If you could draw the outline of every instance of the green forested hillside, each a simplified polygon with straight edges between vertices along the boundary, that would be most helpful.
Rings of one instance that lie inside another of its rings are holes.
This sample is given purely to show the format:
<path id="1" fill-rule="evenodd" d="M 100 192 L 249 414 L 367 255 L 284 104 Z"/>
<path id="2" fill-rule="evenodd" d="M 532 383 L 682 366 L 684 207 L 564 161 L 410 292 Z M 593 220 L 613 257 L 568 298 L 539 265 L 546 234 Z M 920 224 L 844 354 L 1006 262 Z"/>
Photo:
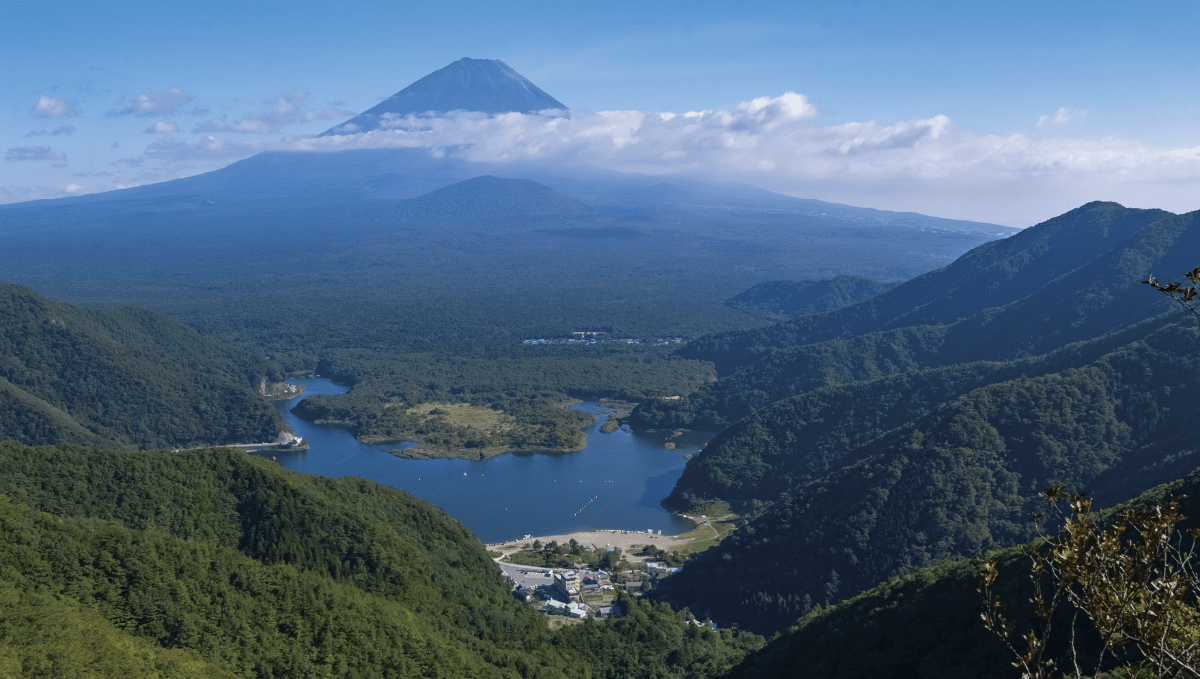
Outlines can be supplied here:
<path id="1" fill-rule="evenodd" d="M 12 442 L 0 444 L 0 494 L 58 518 L 41 518 L 10 507 L 13 525 L 4 551 L 21 577 L 13 581 L 25 591 L 45 591 L 75 598 L 120 626 L 167 646 L 190 648 L 243 676 L 293 676 L 310 661 L 322 676 L 379 675 L 381 667 L 430 667 L 431 675 L 489 675 L 501 668 L 534 676 L 578 675 L 553 647 L 540 616 L 511 597 L 501 575 L 476 538 L 441 511 L 402 492 L 355 478 L 332 480 L 284 471 L 272 462 L 227 449 L 173 453 L 123 453 L 75 447 L 26 447 Z"/>
<path id="2" fill-rule="evenodd" d="M 1119 500 L 1173 477 L 1197 450 L 1182 422 L 1194 416 L 1200 345 L 1194 318 L 1181 318 L 1138 282 L 1152 272 L 1190 271 L 1200 237 L 1200 212 L 1178 216 L 1094 202 L 1003 241 L 980 246 L 944 269 L 924 275 L 859 305 L 750 332 L 705 337 L 685 347 L 684 355 L 711 358 L 724 370 L 743 367 L 684 399 L 646 401 L 630 417 L 635 426 L 726 428 L 691 461 L 665 505 L 690 512 L 723 500 L 754 514 L 748 525 L 665 584 L 662 594 L 677 605 L 770 632 L 815 603 L 839 601 L 896 574 L 942 559 L 1009 545 L 1028 537 L 1024 517 L 1041 486 L 1053 481 L 1094 489 L 1103 503 Z M 714 577 L 731 585 L 708 591 Z"/>
<path id="3" fill-rule="evenodd" d="M 937 354 L 945 348 L 946 327 L 938 326 L 924 326 L 871 333 L 854 338 L 829 340 L 821 343 L 777 350 L 757 363 L 704 386 L 683 398 L 675 400 L 647 399 L 636 408 L 630 419 L 631 426 L 649 428 L 688 428 L 719 431 L 742 418 L 779 400 L 825 387 L 871 380 L 923 367 L 935 363 Z"/>
<path id="4" fill-rule="evenodd" d="M 1152 272 L 1181 272 L 1192 269 L 1196 242 L 1200 242 L 1200 212 L 1176 216 L 1154 210 L 1133 210 L 1109 203 L 1092 203 L 1006 239 L 978 247 L 943 269 L 917 277 L 884 294 L 844 309 L 788 321 L 758 330 L 710 335 L 690 343 L 681 353 L 692 358 L 714 360 L 725 378 L 678 402 L 647 402 L 634 412 L 631 422 L 643 427 L 689 427 L 717 430 L 774 401 L 817 388 L 922 368 L 939 367 L 964 362 L 1004 360 L 1051 352 L 1070 343 L 1084 342 L 1156 316 L 1167 308 L 1159 301 L 1149 299 L 1137 283 Z"/>
<path id="5" fill-rule="evenodd" d="M 895 287 L 899 283 L 884 283 L 859 276 L 843 275 L 826 280 L 784 281 L 770 281 L 758 284 L 726 301 L 726 305 L 763 318 L 777 320 L 826 312 L 845 307 L 882 294 Z"/>
<path id="6" fill-rule="evenodd" d="M 58 679 L 64 677 L 119 677 L 133 679 L 233 679 L 237 675 L 221 666 L 204 660 L 198 652 L 184 649 L 166 649 L 148 639 L 136 636 L 118 627 L 91 608 L 53 594 L 27 591 L 13 584 L 11 571 L 0 575 L 0 676 L 4 679 Z M 0 513 L 8 520 L 10 504 L 0 498 Z"/>
<path id="7" fill-rule="evenodd" d="M 237 675 L 253 677 L 415 675 L 426 672 L 443 675 L 477 676 L 483 673 L 482 663 L 428 626 L 419 624 L 410 608 L 382 597 L 373 597 L 350 584 L 340 583 L 286 564 L 266 565 L 213 542 L 183 540 L 162 530 L 134 531 L 117 522 L 86 519 L 60 519 L 51 515 L 24 511 L 22 506 L 0 501 L 0 522 L 4 535 L 0 569 L 14 573 L 9 582 L 14 589 L 78 603 L 101 614 L 115 626 L 167 648 L 194 649 L 210 662 Z"/>
<path id="8" fill-rule="evenodd" d="M 596 671 L 594 676 L 606 679 L 678 679 L 723 676 L 745 658 L 748 653 L 761 649 L 766 641 L 761 636 L 728 629 L 716 631 L 709 626 L 701 626 L 690 614 L 675 611 L 663 603 L 654 604 L 621 592 L 614 604 L 623 615 L 615 620 L 602 621 L 590 620 L 580 625 L 563 628 L 558 637 Z"/>
<path id="9" fill-rule="evenodd" d="M 1020 676 L 1011 663 L 1013 658 L 998 639 L 979 620 L 984 603 L 975 586 L 984 560 L 998 563 L 1000 574 L 996 590 L 1005 604 L 1004 613 L 1017 623 L 1019 634 L 1033 627 L 1031 608 L 1026 604 L 1033 591 L 1029 578 L 1030 560 L 1014 548 L 970 558 L 948 561 L 893 578 L 833 607 L 816 607 L 802 616 L 790 629 L 730 672 L 729 679 L 768 679 L 802 676 L 818 679 L 880 679 L 920 677 L 949 679 L 962 676 L 1003 679 Z M 1148 491 L 1128 504 L 1146 507 L 1171 499 L 1179 501 L 1185 520 L 1177 527 L 1183 532 L 1200 526 L 1200 472 L 1194 472 Z M 1082 615 L 1075 621 L 1080 625 L 1072 641 L 1070 608 L 1065 606 L 1055 623 L 1058 633 L 1051 638 L 1050 657 L 1057 658 L 1059 669 L 1071 669 L 1070 643 L 1075 643 L 1077 655 L 1084 664 L 1098 656 L 1099 636 Z"/>
<path id="10" fill-rule="evenodd" d="M 1031 353 L 1044 353 L 1071 342 L 1082 341 L 1155 315 L 1129 285 L 1152 269 L 1169 272 L 1190 270 L 1200 227 L 1200 214 L 1173 215 L 1159 210 L 1137 210 L 1110 203 L 1090 203 L 1005 239 L 980 245 L 942 269 L 923 274 L 871 300 L 828 313 L 785 321 L 763 329 L 720 333 L 690 343 L 683 353 L 688 357 L 714 361 L 723 375 L 755 362 L 776 349 L 897 328 L 942 325 L 952 326 L 946 340 L 955 351 L 941 356 L 944 362 L 1004 358 Z"/>
<path id="11" fill-rule="evenodd" d="M 282 429 L 282 422 L 268 401 L 256 392 L 264 381 L 281 380 L 281 372 L 267 360 L 244 355 L 169 318 L 138 308 L 91 309 L 54 302 L 20 286 L 0 284 L 0 437 L 31 443 L 77 442 L 143 448 L 272 440 Z"/>
<path id="12" fill-rule="evenodd" d="M 1131 210 L 1109 203 L 1092 203 L 1004 240 L 982 245 L 943 269 L 920 276 L 880 296 L 845 309 L 780 323 L 760 330 L 710 335 L 689 343 L 682 355 L 714 361 L 726 377 L 677 402 L 648 401 L 635 411 L 630 422 L 642 427 L 689 427 L 717 430 L 774 401 L 820 387 L 883 376 L 907 370 L 946 366 L 964 362 L 1004 360 L 1047 353 L 1076 342 L 1084 342 L 1158 315 L 1168 309 L 1160 300 L 1149 299 L 1138 282 L 1152 272 L 1190 271 L 1200 237 L 1200 212 L 1176 216 L 1154 210 Z"/>
<path id="13" fill-rule="evenodd" d="M 691 461 L 670 501 L 683 506 L 707 499 L 774 502 L 717 547 L 702 554 L 661 588 L 668 601 L 723 621 L 737 621 L 759 632 L 777 629 L 815 603 L 836 602 L 892 576 L 945 559 L 1010 545 L 1030 537 L 1027 521 L 1042 489 L 1052 482 L 1094 490 L 1100 504 L 1114 503 L 1179 474 L 1181 466 L 1194 465 L 1195 444 L 1191 424 L 1200 414 L 1200 329 L 1188 318 L 1185 325 L 1168 325 L 1085 364 L 1075 360 L 1095 351 L 1095 347 L 1074 348 L 1074 361 L 1055 356 L 1043 367 L 1029 361 L 1003 379 L 971 389 L 973 379 L 986 382 L 1005 372 L 988 364 L 907 375 L 852 390 L 831 390 L 785 401 L 738 424 Z M 714 578 L 729 584 L 713 591 Z"/>
<path id="14" fill-rule="evenodd" d="M 182 668 L 160 676 L 194 676 L 213 665 L 211 676 L 274 677 L 434 676 L 439 677 L 717 677 L 764 643 L 755 635 L 700 630 L 687 622 L 687 614 L 626 599 L 621 605 L 630 614 L 618 623 L 598 621 L 552 634 L 539 612 L 511 597 L 509 585 L 474 536 L 441 511 L 398 490 L 354 478 L 333 480 L 287 472 L 269 461 L 224 448 L 170 453 L 100 451 L 79 446 L 30 447 L 5 441 L 0 444 L 0 602 L 15 602 L 13 610 L 0 610 L 0 649 L 11 649 L 19 661 L 64 668 L 96 655 L 97 666 L 134 667 L 146 677 L 157 667 Z M 64 617 L 84 625 L 66 633 L 57 622 Z M 116 644 L 106 655 L 95 649 L 99 638 Z M 61 644 L 58 656 L 46 650 L 49 643 Z"/>
<path id="15" fill-rule="evenodd" d="M 887 377 L 836 384 L 759 405 L 757 410 L 720 432 L 689 464 L 665 504 L 683 510 L 693 509 L 685 495 L 698 500 L 722 500 L 737 505 L 755 501 L 771 501 L 787 488 L 815 479 L 833 468 L 838 460 L 874 442 L 888 432 L 920 418 L 977 388 L 1024 378 L 1044 376 L 1087 366 L 1116 351 L 1134 351 L 1135 344 L 1167 329 L 1176 321 L 1187 322 L 1173 312 L 1087 342 L 1073 344 L 1046 355 L 999 362 L 960 363 L 941 368 L 901 371 Z M 721 381 L 735 382 L 744 374 L 760 370 L 758 365 Z M 772 359 L 786 357 L 807 348 L 780 352 Z M 1146 375 L 1151 382 L 1163 379 L 1161 375 Z"/>

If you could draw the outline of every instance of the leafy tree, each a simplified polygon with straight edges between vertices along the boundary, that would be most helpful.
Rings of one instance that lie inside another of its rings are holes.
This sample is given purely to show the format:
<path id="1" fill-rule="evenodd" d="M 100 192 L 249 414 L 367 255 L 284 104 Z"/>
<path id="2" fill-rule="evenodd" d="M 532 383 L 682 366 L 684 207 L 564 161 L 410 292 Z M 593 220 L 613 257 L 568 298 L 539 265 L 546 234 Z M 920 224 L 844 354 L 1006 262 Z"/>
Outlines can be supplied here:
<path id="1" fill-rule="evenodd" d="M 1196 300 L 1200 294 L 1195 284 L 1200 283 L 1200 266 L 1183 275 L 1194 284 L 1190 287 L 1185 287 L 1179 283 L 1170 280 L 1166 285 L 1160 284 L 1154 276 L 1150 275 L 1148 279 L 1141 282 L 1149 285 L 1170 297 L 1181 306 L 1194 314 L 1200 316 L 1200 309 Z"/>
<path id="2" fill-rule="evenodd" d="M 1035 591 L 1031 601 L 1039 629 L 1026 631 L 1016 642 L 1016 624 L 1002 615 L 1002 601 L 993 589 L 999 573 L 995 563 L 988 563 L 979 577 L 979 589 L 987 601 L 982 618 L 985 626 L 1005 641 L 1024 677 L 1039 679 L 1056 675 L 1057 661 L 1046 654 L 1058 610 L 1064 602 L 1090 621 L 1103 640 L 1094 667 L 1103 667 L 1106 660 L 1125 659 L 1131 650 L 1139 657 L 1126 667 L 1132 675 L 1148 669 L 1156 677 L 1200 677 L 1200 576 L 1193 562 L 1200 529 L 1188 530 L 1191 542 L 1187 545 L 1176 527 L 1184 519 L 1177 499 L 1156 504 L 1152 508 L 1126 507 L 1107 523 L 1092 512 L 1092 498 L 1066 491 L 1057 483 L 1044 492 L 1048 505 L 1059 516 L 1058 501 L 1066 498 L 1070 509 L 1063 530 L 1053 539 L 1040 535 L 1044 543 L 1025 547 L 1032 561 L 1030 576 Z M 1200 283 L 1200 266 L 1184 274 L 1193 284 L 1190 288 L 1172 280 L 1163 286 L 1152 274 L 1143 282 L 1170 297 L 1183 308 L 1199 316 L 1196 283 Z M 1072 624 L 1071 657 L 1077 677 L 1084 673 L 1078 658 Z M 1040 511 L 1033 516 L 1037 523 L 1046 517 Z"/>
<path id="3" fill-rule="evenodd" d="M 1039 629 L 1028 631 L 1016 642 L 1016 625 L 1002 614 L 1002 599 L 992 590 L 999 574 L 995 562 L 986 564 L 979 578 L 979 590 L 985 596 L 984 626 L 1002 638 L 1015 656 L 1023 677 L 1038 679 L 1056 676 L 1057 662 L 1047 654 L 1057 610 L 1064 602 L 1086 617 L 1100 634 L 1099 657 L 1092 663 L 1080 663 L 1072 633 L 1071 654 L 1075 674 L 1116 661 L 1127 662 L 1131 649 L 1139 658 L 1128 665 L 1127 670 L 1149 670 L 1159 678 L 1200 676 L 1200 578 L 1193 563 L 1200 528 L 1189 531 L 1191 542 L 1187 545 L 1175 527 L 1184 519 L 1177 499 L 1157 504 L 1150 508 L 1132 507 L 1121 510 L 1108 525 L 1092 511 L 1092 500 L 1054 485 L 1045 492 L 1048 504 L 1057 513 L 1058 501 L 1067 498 L 1070 512 L 1062 532 L 1054 539 L 1047 538 L 1024 549 L 1032 560 L 1030 578 L 1034 585 L 1033 610 Z M 1034 519 L 1040 522 L 1045 516 L 1039 512 Z"/>

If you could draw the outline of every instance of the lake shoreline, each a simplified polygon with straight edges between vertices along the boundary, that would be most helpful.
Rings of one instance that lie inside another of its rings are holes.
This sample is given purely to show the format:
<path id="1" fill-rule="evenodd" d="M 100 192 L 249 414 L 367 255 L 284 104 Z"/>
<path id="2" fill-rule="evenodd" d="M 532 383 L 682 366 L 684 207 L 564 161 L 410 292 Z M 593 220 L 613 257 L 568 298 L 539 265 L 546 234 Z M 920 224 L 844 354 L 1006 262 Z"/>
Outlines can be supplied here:
<path id="1" fill-rule="evenodd" d="M 685 539 L 678 537 L 688 533 L 691 529 L 675 535 L 652 535 L 644 531 L 612 529 L 594 529 L 556 535 L 536 536 L 485 544 L 486 549 L 506 555 L 520 551 L 524 545 L 539 541 L 543 544 L 554 542 L 561 544 L 567 544 L 573 539 L 585 547 L 604 548 L 611 547 L 621 549 L 623 557 L 632 562 L 644 562 L 646 557 L 634 556 L 635 546 L 652 545 L 667 551 L 686 543 Z"/>
<path id="2" fill-rule="evenodd" d="M 587 437 L 583 449 L 572 452 L 518 449 L 478 460 L 479 449 L 469 449 L 474 459 L 441 455 L 427 459 L 408 459 L 412 456 L 436 452 L 432 449 L 410 451 L 408 443 L 366 443 L 355 438 L 343 423 L 307 421 L 292 411 L 298 398 L 274 404 L 288 425 L 310 445 L 308 450 L 253 452 L 297 472 L 331 477 L 356 476 L 403 490 L 446 511 L 486 543 L 519 537 L 523 534 L 560 535 L 597 532 L 599 528 L 633 529 L 634 542 L 671 547 L 667 536 L 687 532 L 692 523 L 661 508 L 660 501 L 669 494 L 684 469 L 686 454 L 701 449 L 709 436 L 674 438 L 684 450 L 665 450 L 663 443 L 673 432 L 647 435 L 620 429 L 610 434 L 599 433 L 599 425 L 609 417 L 608 409 L 595 402 L 578 402 L 569 408 L 598 416 L 596 423 L 582 431 Z M 321 378 L 295 378 L 308 395 L 346 393 L 346 387 Z M 647 529 L 655 529 L 657 537 L 648 540 Z M 599 546 L 612 541 L 612 532 Z M 389 451 L 399 449 L 404 457 Z"/>

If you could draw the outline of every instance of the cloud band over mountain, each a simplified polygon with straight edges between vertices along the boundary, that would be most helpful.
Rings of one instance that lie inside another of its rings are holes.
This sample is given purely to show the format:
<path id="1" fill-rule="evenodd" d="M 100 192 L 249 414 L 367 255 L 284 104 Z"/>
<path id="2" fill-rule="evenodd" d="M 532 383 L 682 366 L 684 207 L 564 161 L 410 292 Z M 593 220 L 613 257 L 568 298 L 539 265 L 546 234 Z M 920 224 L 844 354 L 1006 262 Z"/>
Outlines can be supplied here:
<path id="1" fill-rule="evenodd" d="M 802 95 L 790 92 L 775 98 L 762 97 L 733 107 L 681 114 L 626 111 L 483 115 L 458 111 L 436 117 L 407 116 L 384 122 L 385 129 L 361 134 L 315 138 L 285 138 L 272 147 L 281 150 L 332 151 L 355 148 L 422 147 L 479 162 L 532 162 L 587 165 L 617 171 L 659 175 L 688 174 L 750 182 L 777 191 L 844 202 L 1027 225 L 1071 205 L 1102 198 L 1160 205 L 1182 211 L 1198 208 L 1191 197 L 1200 193 L 1200 147 L 1164 147 L 1123 139 L 1032 139 L 1022 134 L 994 135 L 960 129 L 945 115 L 887 124 L 876 121 L 821 125 L 817 108 Z M 1053 207 L 1038 205 L 1030 199 L 1054 200 Z"/>
<path id="2" fill-rule="evenodd" d="M 1194 195 L 1200 195 L 1200 147 L 1168 147 L 1121 139 L 1031 138 L 1022 134 L 994 135 L 960 129 L 946 115 L 889 123 L 875 121 L 822 124 L 820 110 L 803 95 L 790 92 L 777 97 L 762 97 L 730 107 L 680 114 L 634 111 L 591 112 L 579 109 L 493 115 L 460 111 L 434 116 L 414 115 L 394 116 L 381 121 L 381 129 L 360 134 L 313 137 L 288 136 L 276 141 L 219 139 L 220 129 L 194 142 L 166 133 L 129 166 L 138 168 L 141 183 L 188 175 L 267 150 L 328 152 L 375 148 L 429 148 L 431 153 L 487 163 L 539 163 L 658 175 L 680 174 L 750 183 L 788 194 L 859 205 L 1026 226 L 1090 200 L 1105 199 L 1132 205 L 1155 205 L 1178 211 L 1196 210 Z M 266 114 L 251 121 L 278 130 Z M 298 105 L 282 113 L 295 116 L 305 112 Z"/>

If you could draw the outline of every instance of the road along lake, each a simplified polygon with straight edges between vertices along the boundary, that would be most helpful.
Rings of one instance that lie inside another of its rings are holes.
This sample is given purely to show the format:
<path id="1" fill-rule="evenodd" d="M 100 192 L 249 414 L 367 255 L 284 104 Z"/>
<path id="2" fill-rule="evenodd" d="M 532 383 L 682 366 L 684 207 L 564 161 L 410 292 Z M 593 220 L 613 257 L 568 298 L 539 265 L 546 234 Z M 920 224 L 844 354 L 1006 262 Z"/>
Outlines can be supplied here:
<path id="1" fill-rule="evenodd" d="M 560 454 L 508 453 L 482 461 L 450 459 L 414 460 L 399 458 L 385 451 L 398 444 L 368 445 L 356 441 L 343 426 L 315 424 L 301 419 L 289 412 L 305 395 L 344 393 L 348 388 L 320 378 L 290 380 L 306 389 L 302 396 L 275 404 L 288 424 L 311 446 L 306 450 L 262 454 L 290 470 L 331 477 L 358 476 L 401 489 L 437 506 L 459 520 L 485 543 L 521 538 L 525 535 L 550 535 L 597 529 L 660 530 L 665 536 L 690 530 L 693 524 L 662 509 L 658 502 L 668 495 L 684 469 L 685 455 L 697 452 L 711 435 L 692 431 L 676 439 L 677 449 L 664 448 L 667 434 L 617 431 L 606 435 L 598 430 L 608 417 L 596 403 L 583 402 L 572 408 L 598 414 L 598 425 L 585 430 L 588 445 L 579 452 Z"/>

